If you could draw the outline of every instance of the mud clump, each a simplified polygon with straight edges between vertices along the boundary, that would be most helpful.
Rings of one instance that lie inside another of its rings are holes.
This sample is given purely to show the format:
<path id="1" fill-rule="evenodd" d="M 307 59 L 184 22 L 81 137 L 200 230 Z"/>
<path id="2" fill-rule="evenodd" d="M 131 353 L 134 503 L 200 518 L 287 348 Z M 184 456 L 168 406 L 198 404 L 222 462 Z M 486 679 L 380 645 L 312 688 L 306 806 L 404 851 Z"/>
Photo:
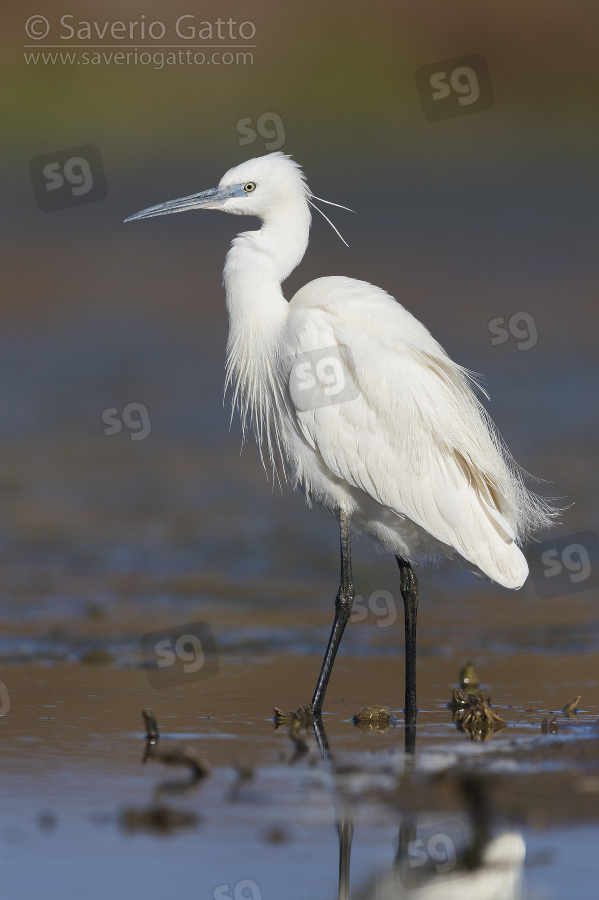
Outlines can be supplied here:
<path id="1" fill-rule="evenodd" d="M 578 706 L 581 699 L 581 695 L 579 695 L 564 705 L 562 710 L 563 714 L 568 717 L 572 718 L 576 716 L 578 712 Z"/>
<path id="2" fill-rule="evenodd" d="M 466 693 L 460 689 L 454 689 L 448 706 L 452 713 L 452 721 L 456 724 L 457 728 L 467 734 L 474 741 L 486 741 L 497 731 L 501 730 L 506 726 L 506 722 L 491 710 L 491 698 L 478 689 L 475 693 Z"/>
<path id="3" fill-rule="evenodd" d="M 362 732 L 373 732 L 384 733 L 392 726 L 394 719 L 388 708 L 377 704 L 367 707 L 362 707 L 354 716 L 352 720 L 353 724 Z"/>
<path id="4" fill-rule="evenodd" d="M 198 817 L 192 813 L 182 811 L 166 805 L 160 805 L 145 810 L 127 809 L 122 812 L 120 820 L 123 828 L 130 832 L 145 831 L 164 834 L 180 829 L 194 827 L 199 823 Z"/>
<path id="5" fill-rule="evenodd" d="M 307 732 L 311 730 L 314 722 L 313 714 L 309 704 L 300 708 L 295 712 L 284 713 L 281 709 L 275 708 L 273 712 L 274 724 L 275 731 L 283 727 L 289 727 L 292 736 Z"/>

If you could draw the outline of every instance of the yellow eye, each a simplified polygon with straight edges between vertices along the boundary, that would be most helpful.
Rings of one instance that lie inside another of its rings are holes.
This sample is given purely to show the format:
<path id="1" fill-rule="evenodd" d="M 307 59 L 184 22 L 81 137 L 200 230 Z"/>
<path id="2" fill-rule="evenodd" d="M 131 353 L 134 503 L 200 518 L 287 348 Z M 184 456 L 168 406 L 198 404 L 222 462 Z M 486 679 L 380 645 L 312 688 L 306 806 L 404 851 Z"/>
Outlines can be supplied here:
<path id="1" fill-rule="evenodd" d="M 249 193 L 253 192 L 256 188 L 256 183 L 252 182 L 248 182 L 243 188 L 245 192 Z"/>

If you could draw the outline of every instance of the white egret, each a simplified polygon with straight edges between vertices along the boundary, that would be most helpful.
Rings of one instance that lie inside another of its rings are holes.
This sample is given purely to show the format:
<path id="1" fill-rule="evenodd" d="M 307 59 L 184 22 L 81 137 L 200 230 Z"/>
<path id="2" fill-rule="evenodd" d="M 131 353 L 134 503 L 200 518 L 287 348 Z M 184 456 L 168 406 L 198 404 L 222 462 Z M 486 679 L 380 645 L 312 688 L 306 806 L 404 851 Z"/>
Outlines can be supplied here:
<path id="1" fill-rule="evenodd" d="M 333 664 L 352 606 L 354 594 L 350 548 L 350 524 L 372 536 L 397 557 L 405 609 L 406 665 L 406 721 L 416 722 L 416 624 L 418 589 L 411 562 L 446 556 L 508 588 L 521 588 L 529 569 L 518 544 L 534 529 L 548 525 L 553 514 L 549 505 L 526 489 L 522 475 L 473 391 L 471 374 L 452 360 L 417 319 L 385 291 L 366 282 L 340 276 L 318 278 L 299 290 L 288 302 L 280 286 L 301 260 L 308 246 L 312 197 L 301 169 L 290 157 L 277 151 L 230 168 L 216 188 L 145 209 L 125 221 L 197 209 L 217 209 L 231 214 L 258 216 L 263 227 L 237 235 L 227 255 L 223 274 L 229 320 L 226 378 L 245 428 L 249 421 L 275 472 L 279 468 L 294 487 L 303 488 L 307 502 L 318 501 L 338 517 L 341 537 L 341 576 L 332 631 L 311 705 L 314 716 L 319 716 Z"/>

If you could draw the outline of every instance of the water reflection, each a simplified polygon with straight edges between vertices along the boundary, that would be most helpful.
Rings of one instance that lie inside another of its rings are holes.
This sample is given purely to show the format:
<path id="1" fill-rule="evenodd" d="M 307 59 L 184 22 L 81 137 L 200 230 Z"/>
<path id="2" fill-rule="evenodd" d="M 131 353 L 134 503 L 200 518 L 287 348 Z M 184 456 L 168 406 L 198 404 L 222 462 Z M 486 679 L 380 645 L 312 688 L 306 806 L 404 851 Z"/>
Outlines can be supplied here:
<path id="1" fill-rule="evenodd" d="M 467 772 L 448 773 L 461 797 L 463 814 L 450 819 L 431 821 L 429 817 L 405 811 L 400 816 L 396 857 L 392 866 L 358 891 L 350 894 L 350 864 L 354 830 L 351 804 L 344 796 L 344 781 L 346 774 L 337 764 L 322 720 L 318 719 L 313 723 L 313 730 L 323 763 L 330 776 L 333 785 L 339 846 L 338 900 L 398 900 L 404 896 L 415 900 L 451 900 L 456 897 L 462 900 L 516 899 L 525 857 L 525 843 L 521 834 L 512 831 L 491 836 L 491 812 L 485 776 Z M 404 785 L 416 779 L 416 722 L 409 719 L 404 722 L 404 767 L 400 782 Z"/>
<path id="2" fill-rule="evenodd" d="M 146 728 L 146 737 L 142 759 L 143 765 L 149 761 L 155 761 L 164 765 L 181 767 L 187 769 L 188 777 L 182 779 L 161 781 L 155 789 L 151 804 L 146 808 L 137 809 L 133 808 L 125 809 L 121 815 L 122 826 L 129 831 L 145 831 L 161 833 L 169 833 L 175 830 L 195 827 L 200 823 L 200 817 L 194 813 L 179 809 L 167 803 L 164 797 L 189 795 L 198 789 L 210 772 L 210 768 L 206 762 L 199 757 L 193 748 L 173 744 L 161 745 L 157 722 L 153 714 L 143 709 L 142 714 Z"/>
<path id="3" fill-rule="evenodd" d="M 329 820 L 317 837 L 318 851 L 276 896 L 304 897 L 303 886 L 318 898 L 335 895 L 339 900 L 388 900 L 396 898 L 506 900 L 518 898 L 526 848 L 521 834 L 511 831 L 497 834 L 497 821 L 537 822 L 559 820 L 566 814 L 586 815 L 595 822 L 597 736 L 596 723 L 576 723 L 575 730 L 589 729 L 588 741 L 564 741 L 561 768 L 576 758 L 576 772 L 538 772 L 562 745 L 542 732 L 520 749 L 499 740 L 491 755 L 462 738 L 466 766 L 447 761 L 456 758 L 445 750 L 432 766 L 426 726 L 393 719 L 387 725 L 387 735 L 347 736 L 352 726 L 346 722 L 342 733 L 333 732 L 329 719 L 312 721 L 305 708 L 280 718 L 285 740 L 292 741 L 293 753 L 286 752 L 283 765 L 268 763 L 262 753 L 242 766 L 229 760 L 224 768 L 234 767 L 238 778 L 233 782 L 220 764 L 203 797 L 205 810 L 199 810 L 198 790 L 206 783 L 208 768 L 195 751 L 171 739 L 161 740 L 155 720 L 147 715 L 144 761 L 187 769 L 180 779 L 161 783 L 153 792 L 152 802 L 125 811 L 120 818 L 126 830 L 158 834 L 181 834 L 202 825 L 201 845 L 209 854 L 216 796 L 223 822 L 237 821 L 237 810 L 222 811 L 229 803 L 242 804 L 253 829 L 261 825 L 270 845 L 294 840 L 293 831 L 322 812 L 334 806 L 335 836 Z M 278 853 L 269 857 L 269 876 L 262 873 L 261 887 L 288 871 L 296 854 Z M 242 842 L 231 840 L 230 864 L 247 857 L 266 865 L 258 850 L 247 851 L 248 832 L 244 829 Z M 362 709 L 361 731 L 367 719 L 380 732 L 383 707 Z M 336 891 L 330 884 L 318 894 L 313 887 L 323 868 L 338 881 Z M 373 825 L 386 837 L 365 856 L 364 849 Z M 264 813 L 276 811 L 277 828 L 264 831 Z M 356 765 L 348 765 L 348 746 L 361 748 Z M 183 796 L 193 797 L 191 809 L 184 809 Z M 248 863 L 239 875 L 254 874 Z M 363 752 L 366 743 L 375 753 Z"/>
<path id="4" fill-rule="evenodd" d="M 438 861 L 432 866 L 420 869 L 410 868 L 416 857 L 411 856 L 409 860 L 397 860 L 391 870 L 380 877 L 355 896 L 355 900 L 397 900 L 407 896 L 415 900 L 514 900 L 521 896 L 519 888 L 525 856 L 525 842 L 518 832 L 505 832 L 488 841 L 482 851 L 479 865 L 473 869 L 465 866 L 461 860 L 455 858 L 451 849 L 452 837 L 441 832 L 433 844 Z M 421 849 L 421 839 L 416 839 L 411 845 L 426 857 L 427 851 Z M 340 899 L 349 895 L 338 894 Z"/>

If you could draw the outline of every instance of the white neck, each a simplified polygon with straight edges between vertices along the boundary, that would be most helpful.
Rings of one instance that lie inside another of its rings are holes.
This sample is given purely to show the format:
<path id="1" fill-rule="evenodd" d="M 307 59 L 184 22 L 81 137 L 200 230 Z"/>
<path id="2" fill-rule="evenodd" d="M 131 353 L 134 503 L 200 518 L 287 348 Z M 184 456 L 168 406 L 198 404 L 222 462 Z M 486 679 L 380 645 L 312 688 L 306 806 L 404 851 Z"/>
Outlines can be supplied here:
<path id="1" fill-rule="evenodd" d="M 307 202 L 303 198 L 271 212 L 259 231 L 242 232 L 235 238 L 227 255 L 223 276 L 231 327 L 235 326 L 237 317 L 249 314 L 253 316 L 268 310 L 269 297 L 264 295 L 276 287 L 281 298 L 280 285 L 296 267 L 303 257 L 308 244 L 311 217 Z"/>
<path id="2" fill-rule="evenodd" d="M 273 367 L 281 333 L 290 310 L 281 288 L 281 283 L 299 264 L 307 248 L 311 216 L 307 202 L 302 198 L 271 211 L 259 231 L 241 233 L 235 238 L 227 255 L 223 276 L 229 320 L 229 335 L 227 347 L 227 371 L 226 386 L 232 385 L 234 404 L 239 405 L 244 427 L 248 413 L 259 443 L 266 437 L 272 461 L 273 442 L 278 442 L 276 422 L 272 418 L 281 402 L 280 390 Z"/>

